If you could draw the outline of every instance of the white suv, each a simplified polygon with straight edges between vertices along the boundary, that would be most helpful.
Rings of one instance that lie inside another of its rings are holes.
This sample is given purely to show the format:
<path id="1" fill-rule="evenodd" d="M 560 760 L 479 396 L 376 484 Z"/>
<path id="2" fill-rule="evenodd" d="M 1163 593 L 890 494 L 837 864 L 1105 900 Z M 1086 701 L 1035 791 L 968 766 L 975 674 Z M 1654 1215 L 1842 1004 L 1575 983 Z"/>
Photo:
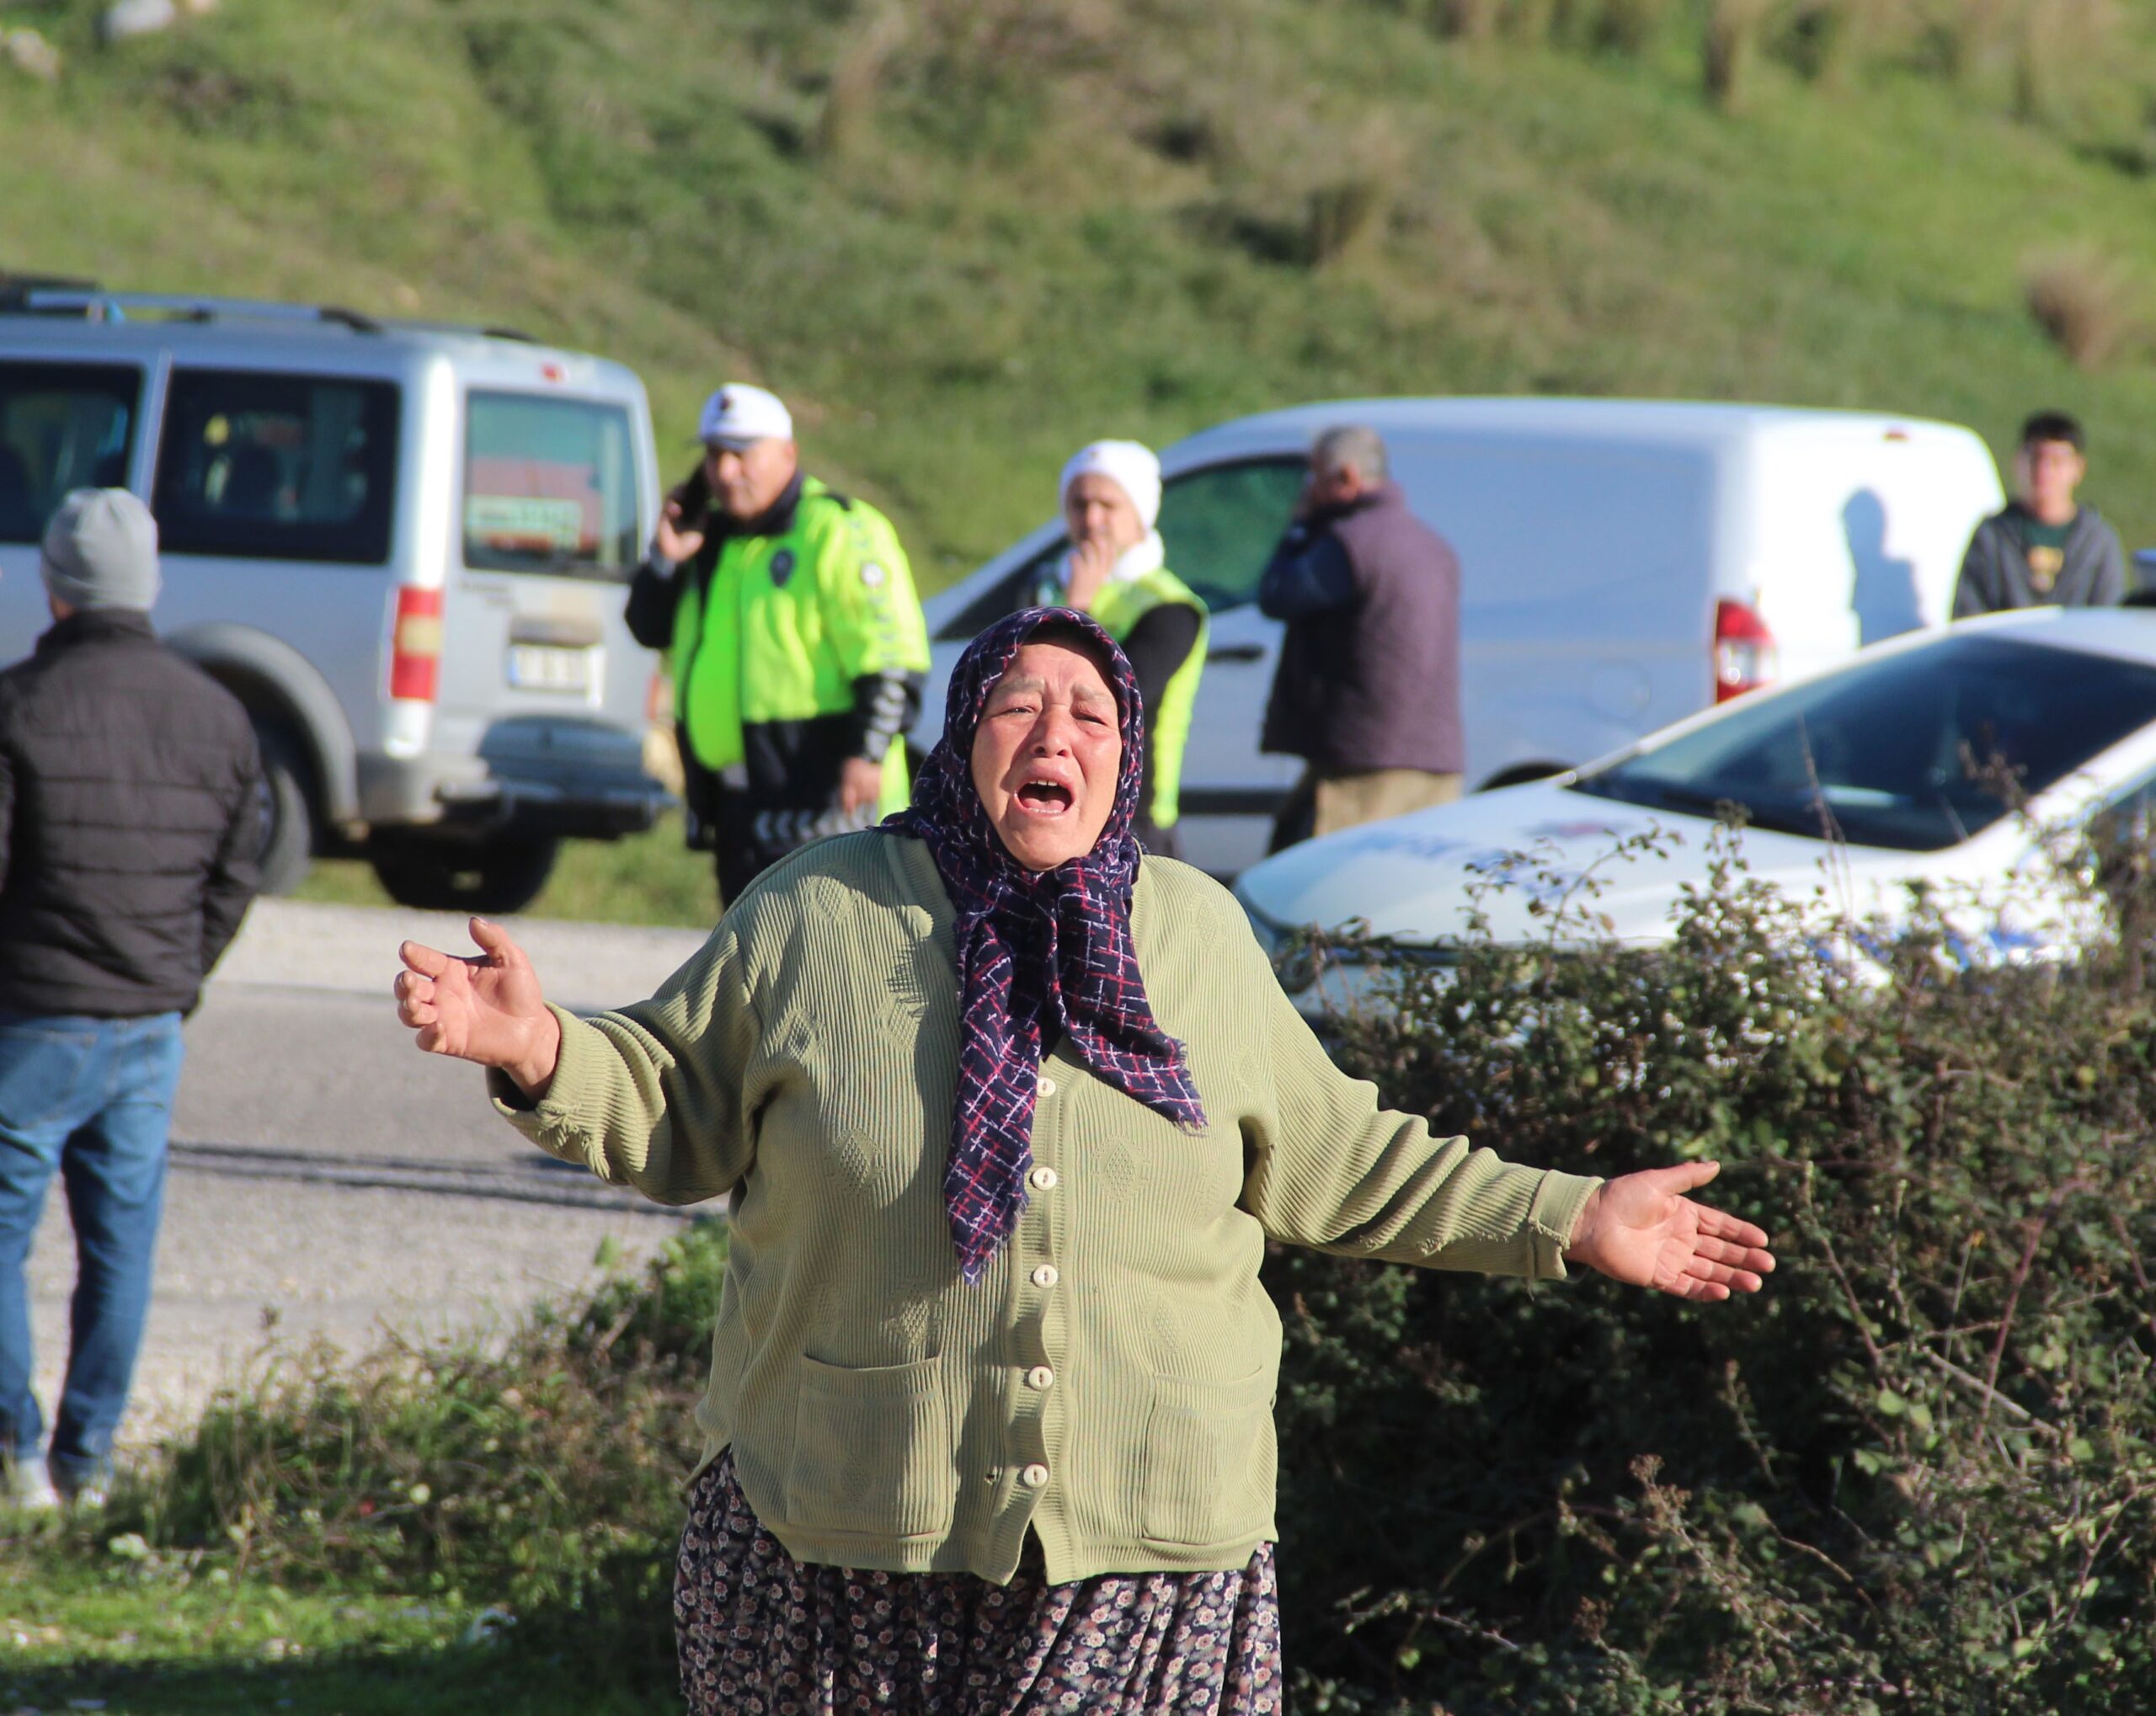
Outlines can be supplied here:
<path id="1" fill-rule="evenodd" d="M 648 404 L 639 378 L 622 366 L 500 330 L 377 320 L 326 306 L 19 286 L 0 301 L 0 662 L 26 655 L 49 621 L 35 563 L 43 524 L 70 488 L 124 485 L 147 498 L 159 524 L 165 581 L 154 616 L 162 635 L 234 690 L 253 716 L 265 763 L 265 883 L 288 892 L 318 851 L 367 856 L 392 896 L 410 905 L 507 912 L 538 893 L 564 836 L 608 838 L 649 827 L 668 800 L 641 762 L 652 663 L 622 624 L 623 591 L 654 525 L 659 487 Z"/>

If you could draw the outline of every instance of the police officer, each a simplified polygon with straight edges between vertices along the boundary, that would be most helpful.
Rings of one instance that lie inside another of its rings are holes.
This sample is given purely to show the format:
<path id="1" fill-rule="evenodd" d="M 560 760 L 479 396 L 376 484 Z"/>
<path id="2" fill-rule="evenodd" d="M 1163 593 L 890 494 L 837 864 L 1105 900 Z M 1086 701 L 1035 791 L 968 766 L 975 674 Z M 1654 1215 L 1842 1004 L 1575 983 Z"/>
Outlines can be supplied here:
<path id="1" fill-rule="evenodd" d="M 1089 613 L 1121 645 L 1138 678 L 1146 715 L 1145 771 L 1135 832 L 1149 851 L 1178 857 L 1179 779 L 1205 655 L 1208 614 L 1202 600 L 1165 566 L 1165 546 L 1155 527 L 1162 494 L 1159 461 L 1148 448 L 1132 441 L 1102 440 L 1081 449 L 1063 470 L 1059 493 L 1070 544 L 1069 552 L 1033 594 L 1038 602 L 1070 606 Z"/>
<path id="2" fill-rule="evenodd" d="M 905 804 L 909 792 L 903 738 L 916 716 L 929 658 L 925 623 L 905 554 L 889 521 L 874 509 L 802 472 L 789 412 L 770 392 L 735 382 L 712 394 L 701 413 L 702 465 L 666 502 L 649 556 L 632 583 L 627 620 L 639 643 L 668 652 L 692 849 L 714 850 L 722 903 L 730 903 L 761 870 L 810 839 L 865 826 Z"/>

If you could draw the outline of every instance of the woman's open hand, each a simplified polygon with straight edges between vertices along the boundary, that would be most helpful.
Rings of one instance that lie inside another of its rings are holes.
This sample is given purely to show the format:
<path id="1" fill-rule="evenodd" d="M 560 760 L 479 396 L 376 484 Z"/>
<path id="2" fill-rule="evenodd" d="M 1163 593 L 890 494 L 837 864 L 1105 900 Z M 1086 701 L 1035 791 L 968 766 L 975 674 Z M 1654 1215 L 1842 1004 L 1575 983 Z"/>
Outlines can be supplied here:
<path id="1" fill-rule="evenodd" d="M 1701 1162 L 1636 1172 L 1604 1182 L 1585 1204 L 1565 1255 L 1620 1281 L 1693 1299 L 1719 1302 L 1733 1292 L 1756 1292 L 1775 1266 L 1764 1230 L 1684 1196 L 1716 1176 L 1718 1163 Z"/>
<path id="2" fill-rule="evenodd" d="M 476 916 L 469 921 L 472 938 L 483 951 L 477 957 L 457 957 L 407 940 L 398 951 L 406 968 L 394 980 L 399 1020 L 417 1031 L 417 1045 L 422 1051 L 459 1058 L 504 1071 L 530 1095 L 542 1095 L 554 1073 L 560 1047 L 559 1025 L 545 1004 L 538 979 L 526 956 L 501 926 Z"/>

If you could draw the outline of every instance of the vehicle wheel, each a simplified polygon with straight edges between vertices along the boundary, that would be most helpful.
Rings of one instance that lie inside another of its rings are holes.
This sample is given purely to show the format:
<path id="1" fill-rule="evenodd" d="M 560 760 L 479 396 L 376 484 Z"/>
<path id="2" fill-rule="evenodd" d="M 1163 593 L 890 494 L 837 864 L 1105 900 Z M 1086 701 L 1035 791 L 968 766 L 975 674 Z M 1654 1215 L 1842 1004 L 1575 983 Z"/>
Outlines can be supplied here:
<path id="1" fill-rule="evenodd" d="M 553 836 L 507 833 L 481 842 L 377 837 L 370 847 L 372 866 L 385 890 L 400 904 L 416 909 L 469 912 L 484 915 L 505 914 L 520 910 L 541 893 L 558 859 L 560 842 Z"/>
<path id="2" fill-rule="evenodd" d="M 295 892 L 309 873 L 316 836 L 307 789 L 307 774 L 296 743 L 282 727 L 261 723 L 255 731 L 262 768 L 256 792 L 263 834 L 258 856 L 263 893 L 283 896 Z"/>

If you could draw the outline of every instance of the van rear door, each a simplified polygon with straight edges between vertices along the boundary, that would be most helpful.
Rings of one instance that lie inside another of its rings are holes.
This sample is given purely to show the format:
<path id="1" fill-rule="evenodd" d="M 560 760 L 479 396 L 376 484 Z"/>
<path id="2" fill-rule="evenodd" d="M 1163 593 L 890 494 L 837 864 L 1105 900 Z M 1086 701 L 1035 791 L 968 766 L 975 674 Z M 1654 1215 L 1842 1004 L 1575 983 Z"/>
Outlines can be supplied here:
<path id="1" fill-rule="evenodd" d="M 622 620 L 626 584 L 638 562 L 646 527 L 643 468 L 648 442 L 629 399 L 472 385 L 462 395 L 462 473 L 456 506 L 456 571 L 445 595 L 435 748 L 485 757 L 494 775 L 543 778 L 588 767 L 633 767 L 639 754 L 650 658 L 630 642 Z"/>
<path id="2" fill-rule="evenodd" d="M 1909 631 L 1946 623 L 1961 558 L 1977 522 L 2004 503 L 1995 466 L 1983 441 L 1965 428 L 1934 423 L 1859 418 L 1794 424 L 1759 438 L 1753 449 L 1749 488 L 1753 499 L 1744 518 L 1744 564 L 1760 611 L 1774 633 L 1785 677 L 1815 671 L 1861 647 Z"/>

